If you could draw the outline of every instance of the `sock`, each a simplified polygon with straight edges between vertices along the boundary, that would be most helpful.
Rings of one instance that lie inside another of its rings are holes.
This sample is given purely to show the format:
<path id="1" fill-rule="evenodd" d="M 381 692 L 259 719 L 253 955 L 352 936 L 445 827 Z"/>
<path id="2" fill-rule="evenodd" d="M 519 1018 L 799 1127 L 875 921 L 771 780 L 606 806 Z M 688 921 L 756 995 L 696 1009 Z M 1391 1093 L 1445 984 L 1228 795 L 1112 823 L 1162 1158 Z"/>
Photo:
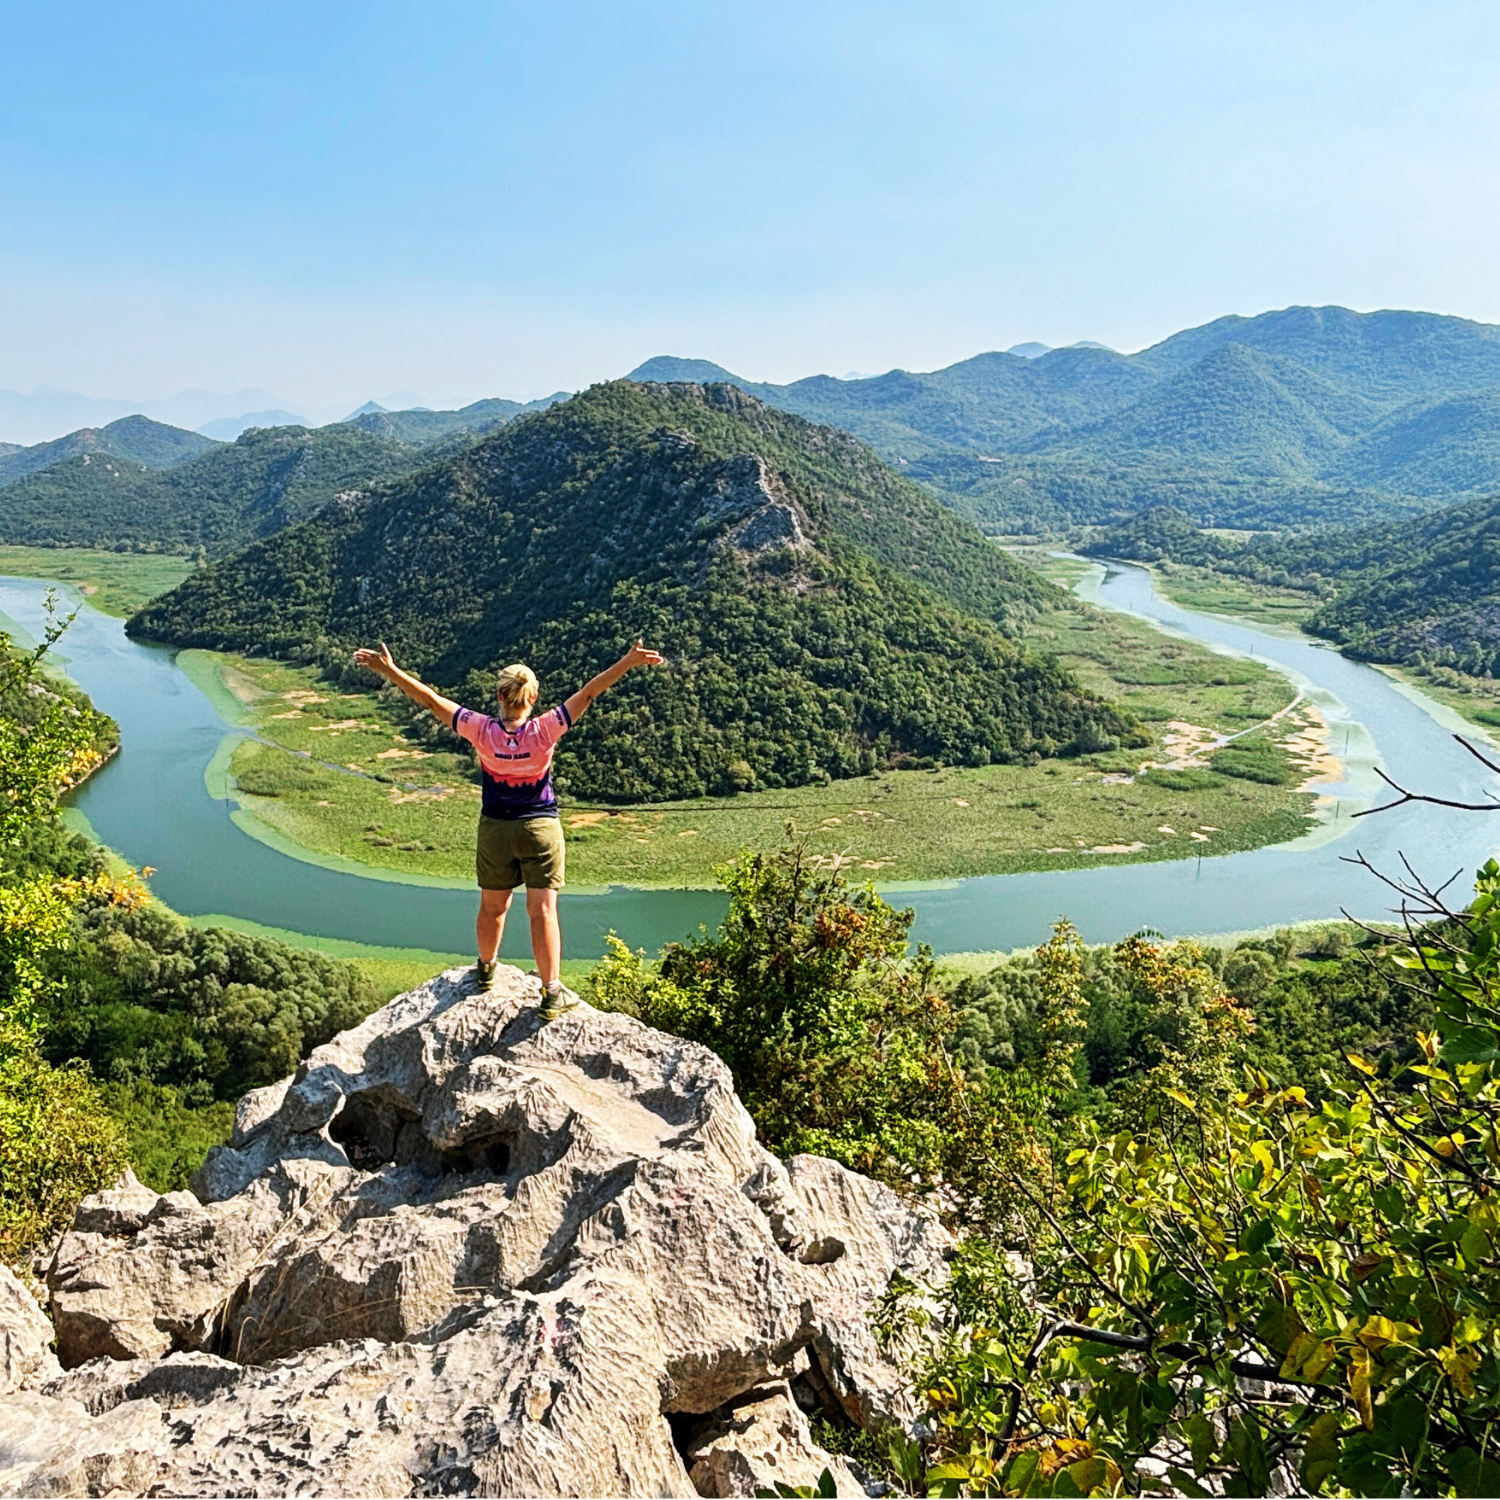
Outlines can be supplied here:
<path id="1" fill-rule="evenodd" d="M 561 991 L 562 985 L 560 979 L 547 982 L 544 987 L 548 994 L 556 994 Z"/>

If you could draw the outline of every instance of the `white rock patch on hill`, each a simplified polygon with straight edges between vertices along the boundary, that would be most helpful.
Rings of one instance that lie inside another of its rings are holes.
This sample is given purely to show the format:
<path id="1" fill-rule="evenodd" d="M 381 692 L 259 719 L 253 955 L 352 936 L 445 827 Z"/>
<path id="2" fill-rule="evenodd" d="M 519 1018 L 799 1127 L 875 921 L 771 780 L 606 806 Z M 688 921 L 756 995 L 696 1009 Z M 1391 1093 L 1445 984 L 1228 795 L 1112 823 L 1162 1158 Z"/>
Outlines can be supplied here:
<path id="1" fill-rule="evenodd" d="M 935 1220 L 876 1184 L 818 1157 L 779 1162 L 760 1147 L 725 1066 L 709 1050 L 586 1006 L 541 1027 L 536 980 L 504 968 L 491 994 L 474 994 L 464 971 L 450 970 L 314 1052 L 295 1078 L 242 1099 L 231 1144 L 212 1153 L 190 1192 L 158 1196 L 133 1181 L 84 1203 L 47 1276 L 62 1373 L 49 1360 L 12 1358 L 21 1389 L 0 1397 L 0 1493 L 322 1495 L 748 1495 L 777 1481 L 807 1485 L 829 1466 L 842 1493 L 863 1493 L 855 1471 L 813 1444 L 805 1411 L 864 1428 L 913 1416 L 903 1374 L 876 1347 L 868 1313 L 897 1270 L 921 1283 L 941 1280 L 950 1240 Z"/>

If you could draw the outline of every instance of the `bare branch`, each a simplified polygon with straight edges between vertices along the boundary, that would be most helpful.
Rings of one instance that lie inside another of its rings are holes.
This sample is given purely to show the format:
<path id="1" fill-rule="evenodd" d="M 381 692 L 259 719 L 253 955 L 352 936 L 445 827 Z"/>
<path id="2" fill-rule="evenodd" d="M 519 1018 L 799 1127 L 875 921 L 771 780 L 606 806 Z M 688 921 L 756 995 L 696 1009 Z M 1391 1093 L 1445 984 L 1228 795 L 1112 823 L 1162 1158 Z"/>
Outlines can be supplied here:
<path id="1" fill-rule="evenodd" d="M 1491 792 L 1489 801 L 1482 803 L 1462 802 L 1414 792 L 1402 786 L 1379 768 L 1375 768 L 1375 774 L 1399 795 L 1396 800 L 1352 814 L 1354 818 L 1392 810 L 1410 803 L 1419 803 L 1457 810 L 1481 812 L 1500 811 L 1500 801 Z M 1500 773 L 1500 766 L 1488 758 L 1463 736 L 1455 734 L 1453 738 L 1469 753 L 1488 769 Z"/>

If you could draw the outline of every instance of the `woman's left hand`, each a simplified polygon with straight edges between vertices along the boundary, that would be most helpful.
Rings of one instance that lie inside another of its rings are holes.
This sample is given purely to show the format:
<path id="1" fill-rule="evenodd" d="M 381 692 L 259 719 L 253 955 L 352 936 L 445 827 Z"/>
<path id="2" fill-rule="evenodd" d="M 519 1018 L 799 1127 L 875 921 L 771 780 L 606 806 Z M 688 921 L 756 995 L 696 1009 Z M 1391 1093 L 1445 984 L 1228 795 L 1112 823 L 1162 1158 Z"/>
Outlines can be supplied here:
<path id="1" fill-rule="evenodd" d="M 638 638 L 622 659 L 627 670 L 639 666 L 654 666 L 664 664 L 664 658 L 661 653 L 644 647 L 642 638 Z"/>

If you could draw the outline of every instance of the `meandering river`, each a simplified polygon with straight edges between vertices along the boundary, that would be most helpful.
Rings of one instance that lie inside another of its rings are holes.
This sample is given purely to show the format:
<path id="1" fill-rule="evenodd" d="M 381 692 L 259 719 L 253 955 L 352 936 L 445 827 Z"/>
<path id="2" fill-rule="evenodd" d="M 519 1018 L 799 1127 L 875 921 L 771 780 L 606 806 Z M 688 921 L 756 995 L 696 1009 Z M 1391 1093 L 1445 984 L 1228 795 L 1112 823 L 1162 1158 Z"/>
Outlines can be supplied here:
<path id="1" fill-rule="evenodd" d="M 1358 850 L 1383 870 L 1396 872 L 1403 854 L 1420 873 L 1437 881 L 1462 871 L 1464 881 L 1500 844 L 1500 818 L 1418 806 L 1355 821 L 1346 815 L 1375 795 L 1372 762 L 1401 782 L 1472 802 L 1500 790 L 1500 783 L 1451 739 L 1462 723 L 1446 709 L 1309 640 L 1183 609 L 1161 598 L 1143 568 L 1096 569 L 1079 590 L 1104 607 L 1125 610 L 1228 652 L 1254 657 L 1288 674 L 1317 702 L 1332 730 L 1332 748 L 1353 768 L 1343 784 L 1325 789 L 1340 801 L 1334 818 L 1297 842 L 1229 856 L 970 879 L 899 890 L 893 899 L 917 909 L 915 936 L 940 952 L 1007 949 L 1040 942 L 1057 916 L 1067 915 L 1089 941 L 1109 941 L 1148 926 L 1170 935 L 1232 931 L 1338 916 L 1342 910 L 1373 918 L 1388 910 L 1389 895 L 1373 877 L 1347 862 Z M 232 821 L 230 804 L 209 795 L 204 772 L 231 729 L 176 664 L 174 651 L 128 640 L 122 622 L 84 605 L 61 648 L 69 675 L 121 726 L 122 752 L 77 794 L 74 804 L 98 836 L 134 864 L 155 866 L 154 890 L 184 914 L 226 914 L 312 935 L 386 945 L 464 952 L 471 949 L 474 895 L 466 889 L 400 883 L 322 867 L 259 842 Z M 712 891 L 615 889 L 563 896 L 563 929 L 568 956 L 596 957 L 608 929 L 649 950 L 719 918 L 723 900 Z M 0 611 L 35 637 L 42 630 L 45 583 L 30 579 L 0 578 Z M 510 923 L 504 952 L 525 952 L 525 920 Z"/>

